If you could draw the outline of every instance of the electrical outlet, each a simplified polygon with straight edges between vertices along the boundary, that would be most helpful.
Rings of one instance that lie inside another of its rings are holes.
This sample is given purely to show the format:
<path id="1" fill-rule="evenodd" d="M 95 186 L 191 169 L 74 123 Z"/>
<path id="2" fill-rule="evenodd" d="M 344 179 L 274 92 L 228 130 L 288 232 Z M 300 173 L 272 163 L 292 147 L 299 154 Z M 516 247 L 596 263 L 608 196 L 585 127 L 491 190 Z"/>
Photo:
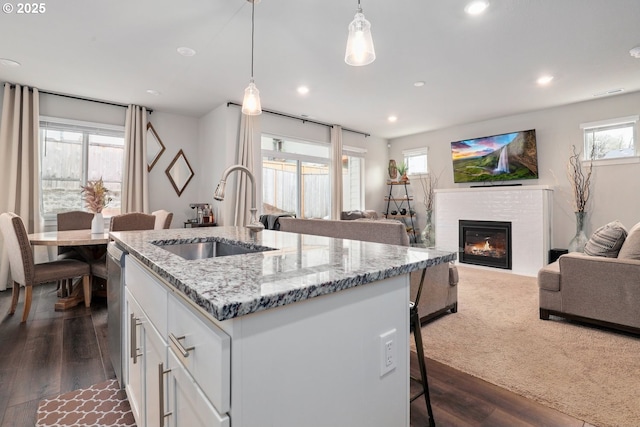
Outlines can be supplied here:
<path id="1" fill-rule="evenodd" d="M 384 333 L 379 336 L 380 348 L 380 375 L 381 377 L 385 375 L 396 368 L 397 364 L 397 354 L 396 347 L 397 343 L 396 336 L 396 330 L 394 329 Z"/>

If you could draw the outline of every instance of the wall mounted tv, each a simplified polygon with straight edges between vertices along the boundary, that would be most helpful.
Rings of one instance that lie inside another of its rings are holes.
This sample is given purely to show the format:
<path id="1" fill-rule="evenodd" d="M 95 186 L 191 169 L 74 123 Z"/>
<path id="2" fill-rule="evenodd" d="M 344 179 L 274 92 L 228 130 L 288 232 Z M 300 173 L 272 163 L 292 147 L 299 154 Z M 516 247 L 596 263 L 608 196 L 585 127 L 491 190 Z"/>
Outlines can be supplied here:
<path id="1" fill-rule="evenodd" d="M 537 150 L 535 129 L 452 142 L 451 148 L 454 178 L 454 183 L 481 182 L 489 182 L 506 181 L 538 178 Z"/>

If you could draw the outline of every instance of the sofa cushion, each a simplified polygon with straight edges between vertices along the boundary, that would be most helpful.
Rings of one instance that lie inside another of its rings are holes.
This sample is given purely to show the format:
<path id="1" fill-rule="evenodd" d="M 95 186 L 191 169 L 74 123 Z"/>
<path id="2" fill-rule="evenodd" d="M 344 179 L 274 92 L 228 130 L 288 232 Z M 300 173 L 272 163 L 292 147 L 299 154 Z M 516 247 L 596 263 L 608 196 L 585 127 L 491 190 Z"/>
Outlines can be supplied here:
<path id="1" fill-rule="evenodd" d="M 637 223 L 630 231 L 618 254 L 618 258 L 623 259 L 635 259 L 640 260 L 640 223 Z"/>
<path id="2" fill-rule="evenodd" d="M 560 291 L 560 272 L 559 261 L 555 261 L 539 270 L 538 275 L 538 284 L 540 289 L 551 291 Z"/>
<path id="3" fill-rule="evenodd" d="M 584 253 L 593 256 L 599 256 L 612 258 L 616 258 L 627 236 L 627 231 L 623 225 L 618 221 L 616 220 L 605 225 L 596 230 L 586 244 L 584 248 Z"/>

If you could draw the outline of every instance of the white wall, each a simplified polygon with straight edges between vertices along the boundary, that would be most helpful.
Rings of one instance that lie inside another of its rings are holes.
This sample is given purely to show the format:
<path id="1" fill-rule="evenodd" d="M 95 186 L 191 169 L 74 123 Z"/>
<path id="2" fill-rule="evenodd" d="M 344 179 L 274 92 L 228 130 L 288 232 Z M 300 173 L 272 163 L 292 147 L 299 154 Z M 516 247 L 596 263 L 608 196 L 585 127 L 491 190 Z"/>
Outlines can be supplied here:
<path id="1" fill-rule="evenodd" d="M 198 180 L 202 180 L 207 173 L 206 169 L 202 167 L 200 160 L 200 151 L 198 135 L 198 119 L 184 116 L 154 111 L 148 118 L 165 147 L 165 151 L 158 160 L 149 174 L 149 205 L 151 213 L 161 208 L 174 213 L 171 228 L 180 228 L 187 219 L 195 216 L 193 211 L 189 207 L 189 203 L 199 202 L 199 189 L 197 184 Z M 181 149 L 194 172 L 194 176 L 185 188 L 180 196 L 175 191 L 165 171 Z"/>
<path id="2" fill-rule="evenodd" d="M 575 220 L 573 211 L 571 189 L 565 172 L 571 144 L 581 150 L 583 145 L 581 123 L 640 114 L 640 92 L 637 92 L 523 114 L 516 115 L 398 138 L 391 141 L 390 158 L 402 160 L 402 150 L 421 147 L 429 147 L 429 161 L 431 170 L 440 175 L 439 188 L 469 187 L 469 184 L 454 184 L 450 148 L 450 142 L 489 135 L 536 128 L 538 152 L 539 180 L 519 181 L 525 185 L 551 185 L 554 189 L 552 216 L 552 247 L 566 248 L 575 233 Z M 600 226 L 618 218 L 628 229 L 640 221 L 640 163 L 629 164 L 594 166 L 592 181 L 592 197 L 588 209 L 587 230 L 588 234 Z M 418 196 L 417 206 L 422 209 L 421 198 Z M 424 214 L 419 218 L 424 225 Z M 414 190 L 420 194 L 418 185 Z"/>

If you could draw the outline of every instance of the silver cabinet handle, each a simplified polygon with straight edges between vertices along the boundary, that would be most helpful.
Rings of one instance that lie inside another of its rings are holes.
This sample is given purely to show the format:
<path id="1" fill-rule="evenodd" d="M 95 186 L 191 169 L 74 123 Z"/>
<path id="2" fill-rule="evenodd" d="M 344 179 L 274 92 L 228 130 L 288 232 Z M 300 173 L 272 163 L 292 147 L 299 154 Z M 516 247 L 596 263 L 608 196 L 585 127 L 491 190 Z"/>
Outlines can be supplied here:
<path id="1" fill-rule="evenodd" d="M 160 427 L 164 427 L 165 423 L 165 418 L 173 413 L 172 412 L 164 413 L 164 375 L 170 372 L 172 370 L 164 370 L 163 363 L 158 364 L 158 372 L 159 394 L 159 413 Z"/>
<path id="2" fill-rule="evenodd" d="M 130 356 L 133 360 L 133 364 L 137 364 L 137 357 L 141 355 L 138 353 L 137 340 L 137 326 L 142 325 L 138 318 L 132 313 L 130 315 Z"/>
<path id="3" fill-rule="evenodd" d="M 189 352 L 195 349 L 195 346 L 189 347 L 190 348 L 185 348 L 180 341 L 185 339 L 185 336 L 176 337 L 173 333 L 169 333 L 169 337 L 171 342 L 175 345 L 185 359 L 189 356 Z"/>

